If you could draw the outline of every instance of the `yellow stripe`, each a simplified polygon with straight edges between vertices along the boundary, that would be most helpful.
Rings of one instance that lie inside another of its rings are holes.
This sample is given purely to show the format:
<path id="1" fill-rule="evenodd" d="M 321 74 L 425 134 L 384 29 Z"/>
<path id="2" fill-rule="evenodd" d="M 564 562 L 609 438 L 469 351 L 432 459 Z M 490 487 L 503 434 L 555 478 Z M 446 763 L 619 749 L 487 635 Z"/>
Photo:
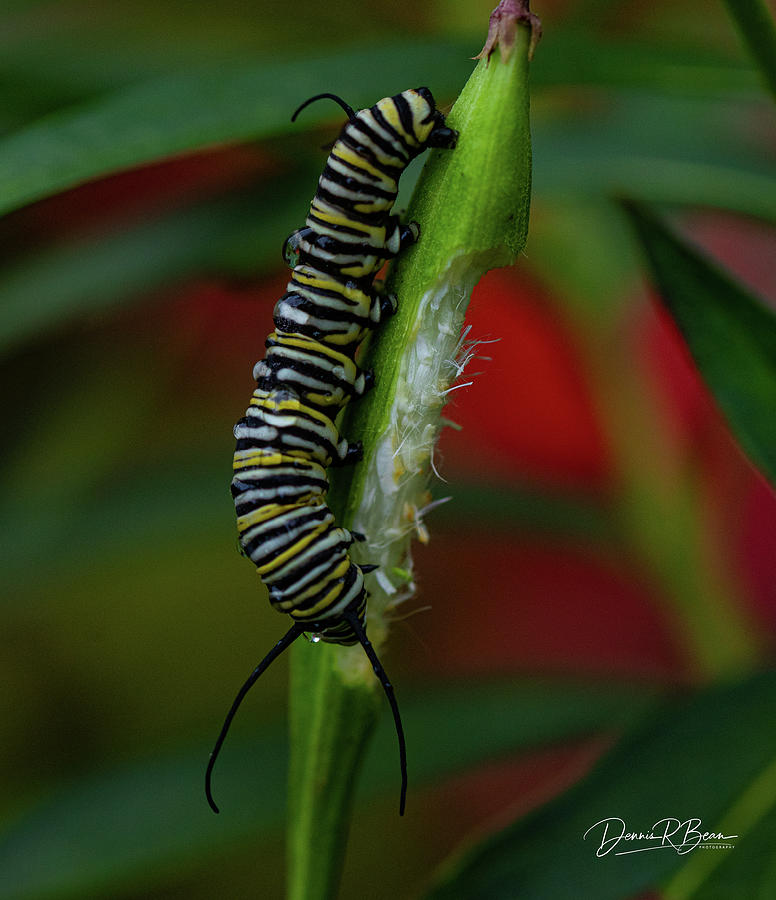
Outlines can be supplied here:
<path id="1" fill-rule="evenodd" d="M 331 225 L 333 232 L 336 225 L 345 226 L 358 232 L 365 242 L 371 242 L 371 245 L 382 247 L 385 242 L 385 226 L 373 226 L 333 213 L 326 208 L 314 201 L 311 207 L 311 213 L 327 225 Z M 359 245 L 355 242 L 353 249 L 358 249 Z M 320 229 L 326 226 L 315 226 Z"/>
<path id="2" fill-rule="evenodd" d="M 274 454 L 270 457 L 253 453 L 246 456 L 235 455 L 233 462 L 233 472 L 248 468 L 273 468 L 291 465 L 302 474 L 319 474 L 325 478 L 325 471 L 323 467 L 314 461 L 303 458 L 290 456 L 289 454 Z M 304 467 L 297 465 L 300 461 L 306 464 Z"/>
<path id="3" fill-rule="evenodd" d="M 346 163 L 371 174 L 383 181 L 390 181 L 395 185 L 396 181 L 380 170 L 372 166 L 365 160 L 345 145 L 338 141 L 332 151 L 332 156 L 341 159 Z"/>
<path id="4" fill-rule="evenodd" d="M 369 295 L 365 292 L 357 288 L 348 286 L 327 276 L 320 277 L 311 275 L 302 271 L 297 271 L 294 277 L 297 282 L 303 285 L 318 288 L 336 291 L 344 297 L 359 303 L 369 302 Z"/>
<path id="5" fill-rule="evenodd" d="M 341 269 L 343 274 L 353 275 L 355 277 L 364 277 L 379 270 L 382 266 L 385 259 L 381 257 L 378 257 L 375 262 L 369 263 L 365 261 L 360 264 L 360 266 L 354 263 L 351 267 Z"/>
<path id="6" fill-rule="evenodd" d="M 386 97 L 386 100 L 378 104 L 380 111 L 391 126 L 400 134 L 406 137 L 410 137 L 402 126 L 396 107 L 393 101 Z M 412 135 L 413 141 L 414 143 L 414 135 Z"/>
<path id="7" fill-rule="evenodd" d="M 257 567 L 257 570 L 262 577 L 280 567 L 287 562 L 300 553 L 313 541 L 329 528 L 330 522 L 322 522 L 313 531 L 298 541 L 282 553 L 277 556 L 271 561 L 263 566 Z"/>
<path id="8" fill-rule="evenodd" d="M 354 339 L 350 335 L 350 331 L 341 334 L 327 333 L 326 341 L 332 344 L 344 346 L 349 345 L 354 343 Z M 362 331 L 366 329 L 358 329 Z M 360 337 L 357 341 L 361 341 Z M 356 327 L 354 322 L 353 327 Z"/>
<path id="9" fill-rule="evenodd" d="M 378 198 L 373 201 L 361 201 L 354 203 L 354 210 L 358 212 L 367 213 L 377 213 L 389 210 L 393 206 L 393 201 L 390 201 L 383 198 Z"/>
<path id="10" fill-rule="evenodd" d="M 234 455 L 233 470 L 251 467 L 273 467 L 282 465 L 286 461 L 281 453 L 264 454 L 256 451 L 251 451 L 246 454 L 245 451 L 239 451 Z"/>
<path id="11" fill-rule="evenodd" d="M 324 586 L 332 581 L 342 577 L 347 573 L 348 569 L 351 564 L 349 559 L 346 555 L 339 566 L 326 576 L 325 581 L 318 581 L 308 588 L 302 593 L 295 596 L 295 604 L 303 600 L 320 592 Z"/>
<path id="12" fill-rule="evenodd" d="M 300 615 L 299 619 L 315 619 L 320 613 L 324 612 L 334 605 L 341 595 L 344 587 L 342 584 L 336 584 L 325 596 L 319 603 L 310 608 L 303 611 L 303 616 Z"/>
<path id="13" fill-rule="evenodd" d="M 272 504 L 264 505 L 246 514 L 242 515 L 237 518 L 237 522 L 238 532 L 241 534 L 251 527 L 262 523 L 278 516 L 287 511 L 304 507 L 309 504 L 301 503 L 296 503 L 292 504 Z"/>
<path id="14" fill-rule="evenodd" d="M 300 400 L 289 400 L 275 401 L 266 396 L 258 397 L 254 395 L 250 401 L 250 405 L 266 409 L 279 414 L 282 414 L 287 411 L 304 413 L 306 417 L 315 419 L 321 423 L 326 427 L 332 429 L 334 428 L 331 418 L 320 412 L 304 405 Z"/>
<path id="15" fill-rule="evenodd" d="M 372 229 L 362 223 L 356 222 L 344 214 L 335 212 L 325 206 L 321 205 L 322 201 L 315 199 L 311 205 L 311 211 L 318 218 L 330 224 L 346 226 L 361 230 L 366 233 Z"/>
<path id="16" fill-rule="evenodd" d="M 273 340 L 277 340 L 277 347 L 297 349 L 304 351 L 313 349 L 317 355 L 321 355 L 343 366 L 346 371 L 355 370 L 355 362 L 346 355 L 308 336 L 293 334 L 288 337 L 284 335 L 279 336 L 274 332 L 269 337 Z"/>

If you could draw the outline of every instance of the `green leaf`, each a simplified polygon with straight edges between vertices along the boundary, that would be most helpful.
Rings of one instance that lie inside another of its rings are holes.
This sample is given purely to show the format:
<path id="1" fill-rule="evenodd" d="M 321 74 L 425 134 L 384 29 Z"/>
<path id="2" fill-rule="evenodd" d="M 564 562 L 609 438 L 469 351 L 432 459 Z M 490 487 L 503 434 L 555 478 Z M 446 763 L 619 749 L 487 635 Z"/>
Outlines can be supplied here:
<path id="1" fill-rule="evenodd" d="M 677 883 L 671 882 L 664 889 L 665 900 L 678 900 L 686 898 L 696 900 L 728 900 L 741 895 L 741 886 L 746 885 L 746 896 L 755 900 L 768 900 L 776 895 L 776 856 L 773 838 L 776 828 L 776 811 L 773 807 L 754 832 L 743 836 L 743 840 L 736 842 L 735 852 L 724 855 L 721 859 L 714 858 L 708 862 L 715 867 L 714 871 L 702 872 L 687 871 L 693 878 L 686 891 L 683 884 L 678 880 L 682 873 L 677 876 Z"/>
<path id="2" fill-rule="evenodd" d="M 301 51 L 287 46 L 291 37 L 303 49 L 300 39 L 266 18 L 260 30 L 219 23 L 211 16 L 194 17 L 190 8 L 185 22 L 165 7 L 159 20 L 142 20 L 142 12 L 130 31 L 121 11 L 114 13 L 111 25 L 105 29 L 106 6 L 101 23 L 92 31 L 89 23 L 75 17 L 70 21 L 35 22 L 35 27 L 6 27 L 0 51 L 0 111 L 23 121 L 67 104 L 109 92 L 133 82 L 206 65 L 224 67 L 247 64 L 271 52 L 275 58 Z M 551 41 L 547 41 L 534 59 L 532 78 L 536 85 L 572 84 L 655 87 L 666 92 L 730 94 L 756 91 L 759 86 L 756 70 L 709 49 L 651 41 L 640 35 L 635 39 L 621 32 L 614 36 L 597 34 L 589 25 L 602 20 L 596 13 L 585 23 L 554 23 Z M 338 44 L 345 36 L 340 23 L 329 9 L 324 17 L 317 9 L 308 7 L 297 11 L 326 47 L 331 46 L 320 33 L 321 25 L 337 35 Z M 481 38 L 473 32 L 470 41 L 439 38 L 437 42 L 460 46 L 461 58 L 472 56 Z M 362 24 L 373 29 L 367 40 L 379 40 L 378 26 L 385 24 L 364 18 Z M 348 4 L 337 5 L 338 19 L 345 23 L 352 14 Z M 389 33 L 387 43 L 394 43 L 396 36 Z M 83 53 L 85 39 L 91 52 Z M 310 24 L 317 12 L 321 19 Z"/>
<path id="3" fill-rule="evenodd" d="M 766 4 L 760 0 L 726 0 L 729 12 L 736 23 L 752 55 L 758 64 L 765 83 L 776 98 L 776 29 L 773 18 Z"/>
<path id="4" fill-rule="evenodd" d="M 291 131 L 290 114 L 302 99 L 325 87 L 346 96 L 353 106 L 368 104 L 406 84 L 427 82 L 432 71 L 431 86 L 440 98 L 455 93 L 466 76 L 476 42 L 463 40 L 389 42 L 366 49 L 345 49 L 333 55 L 259 64 L 243 59 L 197 69 L 189 66 L 184 74 L 162 74 L 143 83 L 120 86 L 108 94 L 54 112 L 0 142 L 0 213 L 112 172 L 219 143 L 261 139 Z M 662 89 L 691 84 L 698 95 L 721 89 L 742 90 L 752 83 L 751 73 L 716 59 L 687 60 L 650 45 L 630 47 L 597 41 L 595 52 L 591 52 L 589 35 L 563 34 L 558 45 L 547 45 L 537 57 L 539 82 L 552 85 L 580 81 L 594 84 L 654 86 Z M 309 124 L 332 118 L 332 111 L 322 104 L 305 112 Z M 558 161 L 574 162 L 577 176 L 590 168 L 564 145 Z M 700 178 L 704 171 L 690 167 L 672 180 L 681 189 L 687 177 Z M 128 67 L 132 78 L 148 67 L 146 60 Z M 41 77 L 50 80 L 48 55 L 43 54 Z M 710 184 L 719 183 L 721 192 L 729 179 L 715 178 L 712 171 Z M 694 134 L 696 127 L 670 133 Z M 632 167 L 635 176 L 642 170 L 640 163 Z M 609 174 L 619 177 L 617 168 Z"/>
<path id="5" fill-rule="evenodd" d="M 597 33 L 591 24 L 603 21 L 600 12 L 596 12 L 584 23 L 570 21 L 570 15 L 561 23 L 554 23 L 549 38 L 543 41 L 532 62 L 531 79 L 536 86 L 575 85 L 597 85 L 611 87 L 633 86 L 642 89 L 656 89 L 664 94 L 721 95 L 733 93 L 751 93 L 757 89 L 756 74 L 748 65 L 737 63 L 708 49 L 666 42 L 655 42 L 641 35 L 630 34 L 620 31 L 615 35 Z"/>
<path id="6" fill-rule="evenodd" d="M 279 261 L 283 235 L 293 229 L 308 193 L 302 195 L 299 180 L 278 179 L 256 190 L 178 210 L 159 219 L 129 227 L 108 236 L 68 243 L 36 253 L 0 272 L 0 356 L 26 340 L 44 334 L 81 315 L 107 310 L 120 306 L 181 279 L 213 272 L 236 270 L 239 254 L 250 257 L 250 271 L 255 274 Z M 248 268 L 244 259 L 241 274 Z"/>
<path id="7" fill-rule="evenodd" d="M 640 196 L 659 201 L 677 201 L 717 205 L 772 219 L 775 206 L 767 201 L 776 190 L 776 180 L 770 171 L 758 165 L 756 155 L 731 145 L 722 153 L 726 139 L 725 120 L 706 104 L 695 102 L 657 102 L 655 97 L 635 97 L 619 94 L 605 118 L 561 125 L 548 120 L 534 127 L 534 143 L 538 147 L 535 177 L 539 202 L 548 207 L 536 223 L 555 247 L 544 265 L 544 276 L 558 282 L 568 296 L 573 286 L 590 281 L 590 296 L 602 300 L 597 274 L 603 265 L 611 270 L 612 285 L 617 286 L 632 263 L 626 247 L 603 256 L 584 252 L 579 241 L 591 242 L 605 228 L 612 247 L 627 238 L 600 197 L 626 184 L 638 187 Z M 61 245 L 19 260 L 0 273 L 0 353 L 79 314 L 125 304 L 172 281 L 209 271 L 248 274 L 274 260 L 283 237 L 302 219 L 314 176 L 309 174 L 272 181 L 242 198 L 230 197 L 174 212 L 156 221 L 128 227 L 108 236 Z M 572 229 L 573 220 L 597 214 L 595 227 Z M 534 242 L 528 264 L 542 264 L 542 241 Z M 689 135 L 678 144 L 669 136 L 689 121 Z M 557 254 L 575 267 L 557 267 Z M 657 119 L 663 118 L 664 134 L 658 138 Z M 403 181 L 403 190 L 414 177 L 410 170 Z M 708 147 L 716 147 L 714 159 L 708 159 Z"/>
<path id="8" fill-rule="evenodd" d="M 198 866 L 206 853 L 216 853 L 256 832 L 276 828 L 281 820 L 285 801 L 285 741 L 278 725 L 249 746 L 243 743 L 229 749 L 219 774 L 219 797 L 226 812 L 219 817 L 212 814 L 204 799 L 203 774 L 210 746 L 204 745 L 89 776 L 62 788 L 13 822 L 6 823 L 0 838 L 0 867 L 3 871 L 0 898 L 18 900 L 29 898 L 76 898 L 142 883 Z M 243 803 L 248 791 L 262 798 L 262 804 Z"/>
<path id="9" fill-rule="evenodd" d="M 411 27 L 421 25 L 412 11 L 399 12 L 399 16 L 365 15 L 357 0 L 342 0 L 327 7 L 312 0 L 296 0 L 293 19 L 304 26 L 290 28 L 289 17 L 235 0 L 222 0 L 215 15 L 212 5 L 190 0 L 131 0 L 131 16 L 123 3 L 102 4 L 98 15 L 81 15 L 77 0 L 58 2 L 56 16 L 43 11 L 48 1 L 5 0 L 0 8 L 0 109 L 24 107 L 29 99 L 34 107 L 53 106 L 96 95 L 139 80 L 178 71 L 260 61 L 310 57 L 322 52 L 347 52 L 347 44 L 368 46 L 377 41 L 401 41 Z M 30 6 L 26 14 L 9 8 Z M 357 19 L 358 29 L 351 27 Z"/>
<path id="10" fill-rule="evenodd" d="M 709 205 L 743 212 L 776 222 L 776 205 L 770 200 L 776 191 L 776 174 L 772 153 L 765 142 L 741 138 L 747 133 L 747 122 L 771 113 L 767 104 L 734 99 L 671 96 L 657 92 L 641 92 L 622 90 L 600 94 L 595 111 L 584 107 L 559 114 L 553 108 L 536 110 L 533 123 L 534 171 L 534 191 L 538 202 L 565 204 L 575 199 L 598 204 L 604 196 L 628 194 L 656 203 Z"/>
<path id="11" fill-rule="evenodd" d="M 234 65 L 170 75 L 123 89 L 109 96 L 54 113 L 0 142 L 0 214 L 96 177 L 180 153 L 220 143 L 260 139 L 291 131 L 290 115 L 299 103 L 325 86 L 327 90 L 346 95 L 353 106 L 372 104 L 374 98 L 390 92 L 395 84 L 422 83 L 434 72 L 434 89 L 441 98 L 456 91 L 472 66 L 458 44 L 410 42 L 349 51 L 323 58 L 310 57 L 286 63 Z M 320 103 L 306 114 L 306 125 L 332 117 L 332 109 Z"/>
<path id="12" fill-rule="evenodd" d="M 673 874 L 696 861 L 696 856 L 679 855 L 670 848 L 618 855 L 617 850 L 634 849 L 634 843 L 620 844 L 603 857 L 596 856 L 602 837 L 603 825 L 584 838 L 590 827 L 611 817 L 620 817 L 629 832 L 647 832 L 662 819 L 675 816 L 681 822 L 700 817 L 703 830 L 733 834 L 749 840 L 765 825 L 764 812 L 772 813 L 776 801 L 772 712 L 776 697 L 776 674 L 767 673 L 738 684 L 713 687 L 685 701 L 671 704 L 613 749 L 584 781 L 563 795 L 448 864 L 428 896 L 436 900 L 480 897 L 529 900 L 567 900 L 589 897 L 599 900 L 622 900 L 645 890 L 658 888 Z M 765 776 L 769 789 L 755 813 L 742 799 L 750 797 Z M 743 879 L 738 885 L 734 896 L 754 896 Z M 736 850 L 695 850 L 692 854 L 733 854 Z"/>
<path id="13" fill-rule="evenodd" d="M 223 813 L 215 817 L 205 803 L 202 784 L 209 743 L 80 778 L 5 825 L 0 835 L 0 898 L 67 898 L 107 892 L 198 868 L 208 855 L 219 855 L 235 845 L 253 843 L 257 833 L 280 829 L 285 810 L 286 743 L 280 723 L 262 729 L 253 739 L 231 741 L 225 748 L 213 781 Z M 411 758 L 413 786 L 433 782 L 465 766 L 522 749 L 588 734 L 599 729 L 619 728 L 640 716 L 655 703 L 656 693 L 642 687 L 510 680 L 503 682 L 433 686 L 403 700 L 405 725 L 415 751 Z M 395 737 L 386 721 L 368 758 L 360 798 L 363 803 L 376 795 L 397 791 Z M 249 797 L 261 796 L 261 804 L 248 802 Z"/>
<path id="14" fill-rule="evenodd" d="M 662 893 L 665 900 L 707 900 L 735 896 L 745 884 L 747 897 L 766 899 L 773 895 L 776 884 L 776 849 L 773 842 L 773 826 L 776 821 L 776 759 L 774 759 L 749 785 L 720 821 L 718 832 L 727 835 L 736 834 L 734 854 L 693 854 L 663 887 Z"/>
<path id="15" fill-rule="evenodd" d="M 776 482 L 776 315 L 756 297 L 673 231 L 648 206 L 624 200 L 624 206 L 648 259 L 658 290 L 687 342 L 697 365 L 745 452 L 772 483 Z"/>
<path id="16" fill-rule="evenodd" d="M 268 181 L 259 191 L 199 205 L 104 237 L 67 244 L 20 259 L 0 274 L 0 352 L 81 313 L 126 303 L 176 279 L 196 276 L 204 270 L 249 273 L 275 258 L 283 237 L 302 219 L 314 175 Z M 727 141 L 725 116 L 719 116 L 714 107 L 697 101 L 657 102 L 656 98 L 621 94 L 614 97 L 605 117 L 564 124 L 542 120 L 533 130 L 538 151 L 535 177 L 540 203 L 551 207 L 537 222 L 555 244 L 570 230 L 576 203 L 584 217 L 601 205 L 600 196 L 626 184 L 638 187 L 640 196 L 660 201 L 677 201 L 718 205 L 773 219 L 774 207 L 767 201 L 776 188 L 772 172 L 758 164 L 757 155 Z M 595 227 L 574 231 L 570 247 L 568 241 L 556 250 L 568 261 L 580 260 L 571 275 L 552 258 L 545 267 L 549 278 L 578 282 L 593 260 L 602 258 L 579 250 L 580 234 L 589 242 L 605 227 L 610 233 L 607 240 L 625 242 L 625 237 L 610 210 L 602 208 Z M 606 256 L 614 280 L 631 265 L 630 254 L 621 250 Z M 692 124 L 678 145 L 672 137 L 686 122 Z M 401 185 L 406 189 L 414 174 L 409 171 Z M 601 290 L 593 283 L 590 295 L 601 297 Z M 532 253 L 527 261 L 534 265 L 542 260 Z M 541 253 L 542 241 L 533 245 Z M 708 147 L 716 148 L 711 159 Z"/>

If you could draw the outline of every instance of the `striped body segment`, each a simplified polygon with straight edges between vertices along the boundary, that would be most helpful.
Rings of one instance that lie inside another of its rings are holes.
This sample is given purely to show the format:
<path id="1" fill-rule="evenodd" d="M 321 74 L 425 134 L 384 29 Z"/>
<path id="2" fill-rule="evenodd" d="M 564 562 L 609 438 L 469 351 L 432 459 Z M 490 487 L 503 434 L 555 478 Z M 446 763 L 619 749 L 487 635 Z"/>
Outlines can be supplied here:
<path id="1" fill-rule="evenodd" d="M 210 774 L 228 727 L 245 693 L 274 659 L 302 633 L 312 633 L 320 640 L 343 645 L 361 643 L 383 686 L 392 709 L 399 738 L 402 773 L 401 812 L 407 785 L 403 733 L 393 690 L 365 632 L 367 596 L 363 575 L 372 568 L 355 564 L 348 553 L 353 542 L 364 537 L 337 525 L 326 503 L 328 466 L 357 462 L 362 448 L 340 437 L 335 421 L 342 408 L 372 387 L 373 374 L 360 368 L 354 357 L 363 338 L 396 310 L 396 299 L 382 292 L 373 281 L 381 266 L 419 238 L 417 223 L 402 224 L 391 212 L 397 194 L 399 177 L 412 159 L 429 146 L 454 148 L 458 134 L 446 126 L 428 88 L 418 88 L 390 97 L 356 113 L 334 94 L 316 95 L 336 100 L 349 117 L 330 153 L 304 226 L 288 236 L 282 251 L 293 272 L 273 315 L 275 329 L 266 340 L 266 356 L 253 367 L 257 386 L 244 417 L 235 426 L 236 447 L 231 487 L 241 547 L 268 589 L 271 605 L 294 620 L 291 629 L 260 663 L 236 697 L 214 749 L 206 776 L 206 793 L 212 808 L 217 811 L 210 792 Z"/>
<path id="2" fill-rule="evenodd" d="M 269 589 L 273 606 L 316 631 L 324 641 L 353 644 L 358 636 L 340 627 L 343 609 L 366 607 L 361 568 L 349 560 L 348 550 L 355 537 L 345 529 L 319 523 L 313 527 L 311 510 L 324 511 L 328 483 L 324 470 L 332 464 L 357 460 L 360 450 L 339 437 L 334 421 L 341 408 L 372 386 L 372 374 L 359 369 L 354 354 L 365 336 L 395 310 L 395 300 L 377 291 L 372 280 L 383 264 L 419 237 L 417 224 L 402 225 L 392 211 L 400 176 L 410 161 L 430 143 L 455 142 L 426 88 L 384 99 L 352 116 L 332 148 L 303 228 L 288 237 L 283 254 L 293 267 L 291 278 L 274 311 L 275 330 L 266 341 L 267 355 L 253 368 L 257 387 L 245 416 L 235 427 L 237 446 L 232 491 L 237 509 L 240 543 Z M 295 463 L 319 465 L 315 479 L 295 468 Z M 276 532 L 282 529 L 289 538 L 281 551 Z M 258 513 L 266 520 L 258 526 L 251 517 Z"/>

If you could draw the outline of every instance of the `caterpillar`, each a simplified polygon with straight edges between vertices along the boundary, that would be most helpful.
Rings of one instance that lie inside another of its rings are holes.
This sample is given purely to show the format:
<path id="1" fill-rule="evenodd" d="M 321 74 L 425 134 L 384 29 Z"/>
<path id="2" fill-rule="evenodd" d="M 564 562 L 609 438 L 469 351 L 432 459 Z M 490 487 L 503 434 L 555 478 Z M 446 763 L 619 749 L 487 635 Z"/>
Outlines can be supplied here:
<path id="1" fill-rule="evenodd" d="M 231 485 L 242 552 L 255 564 L 274 608 L 292 617 L 293 625 L 250 674 L 229 710 L 206 769 L 205 788 L 209 806 L 218 813 L 211 789 L 212 770 L 238 706 L 266 668 L 304 632 L 327 643 L 362 646 L 385 693 L 393 715 L 399 747 L 401 778 L 400 815 L 404 813 L 407 786 L 406 745 L 394 690 L 366 633 L 367 593 L 363 576 L 377 566 L 355 564 L 348 549 L 365 536 L 338 526 L 326 502 L 328 467 L 358 462 L 363 447 L 340 437 L 334 419 L 350 401 L 362 396 L 374 383 L 374 373 L 362 370 L 355 361 L 356 350 L 368 333 L 396 311 L 397 301 L 373 282 L 382 265 L 420 238 L 418 223 L 403 224 L 391 211 L 397 195 L 399 177 L 411 160 L 428 147 L 454 148 L 459 134 L 447 126 L 428 87 L 403 91 L 357 113 L 336 94 L 321 93 L 300 104 L 291 121 L 314 100 L 333 99 L 349 117 L 329 154 L 304 226 L 291 234 L 283 246 L 283 256 L 293 270 L 287 289 L 274 308 L 274 330 L 266 340 L 266 355 L 252 371 L 257 386 L 245 415 L 235 426 L 234 476 Z"/>

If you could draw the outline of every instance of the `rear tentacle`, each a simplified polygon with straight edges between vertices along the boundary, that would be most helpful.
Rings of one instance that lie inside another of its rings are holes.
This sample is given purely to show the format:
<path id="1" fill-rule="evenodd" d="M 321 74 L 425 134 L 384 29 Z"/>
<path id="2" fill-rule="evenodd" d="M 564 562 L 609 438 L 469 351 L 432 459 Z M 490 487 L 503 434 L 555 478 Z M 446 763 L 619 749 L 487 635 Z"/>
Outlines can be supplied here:
<path id="1" fill-rule="evenodd" d="M 399 814 L 404 815 L 406 801 L 407 781 L 406 747 L 404 733 L 398 705 L 392 685 L 375 651 L 357 614 L 354 610 L 343 612 L 343 617 L 349 624 L 364 650 L 372 665 L 373 669 L 383 688 L 393 714 L 399 747 L 401 778 L 400 803 Z"/>
<path id="2" fill-rule="evenodd" d="M 285 650 L 304 632 L 304 628 L 299 624 L 294 624 L 269 652 L 254 670 L 239 691 L 228 713 L 210 756 L 205 775 L 205 791 L 208 803 L 215 814 L 220 812 L 212 796 L 211 785 L 212 771 L 233 719 L 246 694 L 272 662 Z"/>

